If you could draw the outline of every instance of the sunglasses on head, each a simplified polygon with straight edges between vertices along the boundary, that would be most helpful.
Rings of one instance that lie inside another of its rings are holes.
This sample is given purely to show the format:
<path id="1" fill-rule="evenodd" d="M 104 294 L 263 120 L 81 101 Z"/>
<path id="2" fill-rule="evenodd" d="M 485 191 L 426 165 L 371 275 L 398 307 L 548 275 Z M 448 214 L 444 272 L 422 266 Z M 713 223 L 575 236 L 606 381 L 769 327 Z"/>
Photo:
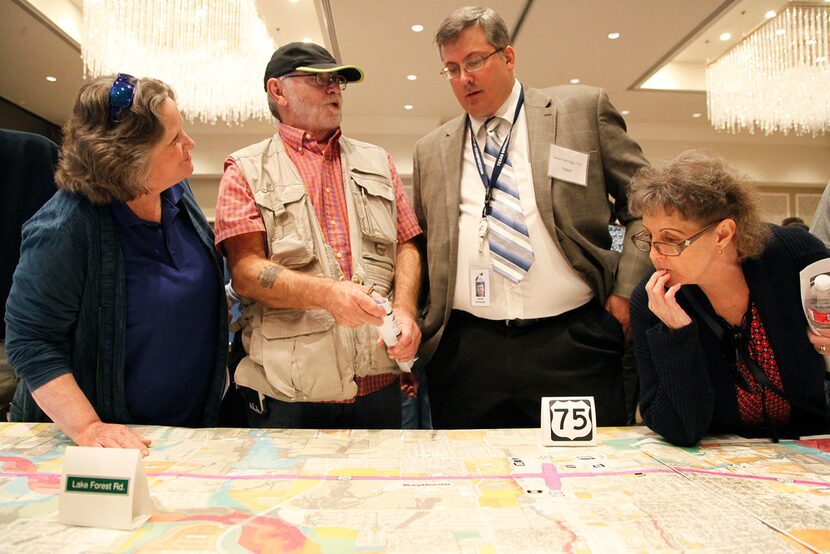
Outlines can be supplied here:
<path id="1" fill-rule="evenodd" d="M 109 119 L 111 126 L 115 126 L 120 122 L 120 118 L 123 112 L 132 106 L 135 94 L 135 90 L 138 79 L 128 74 L 123 73 L 119 73 L 113 83 L 109 93 Z"/>

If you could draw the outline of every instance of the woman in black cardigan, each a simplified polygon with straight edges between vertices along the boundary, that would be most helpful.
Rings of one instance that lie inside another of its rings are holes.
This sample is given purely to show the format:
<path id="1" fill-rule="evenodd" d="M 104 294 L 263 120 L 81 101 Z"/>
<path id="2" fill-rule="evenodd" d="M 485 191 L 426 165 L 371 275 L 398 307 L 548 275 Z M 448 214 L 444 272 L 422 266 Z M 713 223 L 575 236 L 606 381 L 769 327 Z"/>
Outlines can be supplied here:
<path id="1" fill-rule="evenodd" d="M 757 196 L 749 180 L 719 159 L 689 150 L 661 167 L 643 168 L 631 181 L 630 204 L 634 213 L 642 215 L 644 230 L 631 238 L 640 249 L 649 252 L 656 271 L 636 288 L 631 298 L 631 317 L 641 389 L 641 411 L 646 425 L 676 445 L 695 445 L 706 433 L 723 432 L 747 435 L 787 436 L 823 432 L 828 428 L 824 361 L 819 351 L 830 350 L 830 338 L 809 333 L 800 298 L 799 271 L 809 264 L 830 255 L 822 243 L 801 229 L 770 226 L 760 222 Z"/>

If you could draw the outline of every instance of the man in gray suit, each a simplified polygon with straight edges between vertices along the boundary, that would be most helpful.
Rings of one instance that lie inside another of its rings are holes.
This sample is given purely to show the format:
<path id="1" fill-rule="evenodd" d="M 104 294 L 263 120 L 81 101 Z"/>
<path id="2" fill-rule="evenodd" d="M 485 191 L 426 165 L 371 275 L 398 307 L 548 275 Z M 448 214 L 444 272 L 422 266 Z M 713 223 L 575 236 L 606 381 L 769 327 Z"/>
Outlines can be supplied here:
<path id="1" fill-rule="evenodd" d="M 619 220 L 629 236 L 640 229 L 640 222 L 628 214 L 626 189 L 632 173 L 647 163 L 639 146 L 626 134 L 624 122 L 601 89 L 579 85 L 528 90 L 513 77 L 516 55 L 503 20 L 491 9 L 466 7 L 449 15 L 435 34 L 445 76 L 466 113 L 436 129 L 417 143 L 414 158 L 414 207 L 426 236 L 429 298 L 422 326 L 424 341 L 419 355 L 426 364 L 436 428 L 538 427 L 541 396 L 594 395 L 599 426 L 627 423 L 621 362 L 628 325 L 629 293 L 650 268 L 649 260 L 627 241 L 622 255 L 610 249 L 609 221 Z"/>

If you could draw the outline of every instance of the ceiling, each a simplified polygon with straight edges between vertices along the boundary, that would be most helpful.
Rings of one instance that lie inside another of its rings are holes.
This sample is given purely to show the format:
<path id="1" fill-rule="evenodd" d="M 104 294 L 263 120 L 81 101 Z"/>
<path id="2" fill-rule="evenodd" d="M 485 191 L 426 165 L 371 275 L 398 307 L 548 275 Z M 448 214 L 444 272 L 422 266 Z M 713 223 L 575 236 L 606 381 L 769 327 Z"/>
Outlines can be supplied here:
<path id="1" fill-rule="evenodd" d="M 668 62 L 684 63 L 693 73 L 702 75 L 704 63 L 730 44 L 716 38 L 725 30 L 732 30 L 733 42 L 755 25 L 764 12 L 781 8 L 780 0 L 537 0 L 532 2 L 523 25 L 513 43 L 517 56 L 517 76 L 527 86 L 566 84 L 572 79 L 606 88 L 616 108 L 629 112 L 625 116 L 632 128 L 677 126 L 696 129 L 701 137 L 716 136 L 706 120 L 706 96 L 700 90 L 644 90 L 639 86 Z M 440 61 L 433 43 L 433 33 L 445 16 L 462 3 L 457 0 L 257 0 L 259 11 L 277 45 L 306 37 L 325 42 L 346 63 L 361 65 L 367 76 L 362 83 L 351 85 L 344 94 L 344 129 L 368 135 L 398 132 L 420 135 L 461 112 L 448 84 L 439 75 Z M 58 125 L 64 123 L 83 78 L 79 47 L 70 24 L 57 25 L 40 14 L 59 0 L 0 0 L 0 96 Z M 248 122 L 241 127 L 192 125 L 193 134 L 222 135 L 271 133 L 271 122 Z M 522 0 L 493 0 L 488 4 L 501 14 L 512 30 L 526 5 Z M 767 138 L 747 135 L 739 140 L 797 141 L 805 138 L 775 136 Z M 70 0 L 75 12 L 76 23 L 83 0 Z M 416 23 L 425 27 L 419 34 L 409 28 Z M 830 137 L 805 139 L 830 144 Z M 620 32 L 620 39 L 609 40 L 608 33 Z M 57 76 L 57 82 L 47 83 L 45 75 Z M 261 53 L 264 66 L 270 53 Z M 408 80 L 406 75 L 417 75 L 417 80 Z"/>

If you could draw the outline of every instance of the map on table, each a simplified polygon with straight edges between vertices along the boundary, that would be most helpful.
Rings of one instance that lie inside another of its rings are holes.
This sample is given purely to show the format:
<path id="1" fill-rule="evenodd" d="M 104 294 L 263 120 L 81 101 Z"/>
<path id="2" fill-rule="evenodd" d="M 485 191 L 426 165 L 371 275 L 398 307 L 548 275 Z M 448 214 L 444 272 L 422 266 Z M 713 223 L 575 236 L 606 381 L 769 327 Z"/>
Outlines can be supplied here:
<path id="1" fill-rule="evenodd" d="M 62 526 L 56 520 L 63 452 L 70 441 L 51 424 L 0 424 L 0 552 L 51 553 L 132 551 L 197 552 L 482 552 L 623 552 L 712 550 L 742 552 L 830 552 L 830 440 L 771 443 L 731 437 L 712 437 L 694 449 L 672 447 L 644 428 L 599 428 L 597 447 L 546 448 L 539 445 L 539 430 L 373 431 L 135 428 L 154 442 L 144 463 L 156 508 L 149 522 L 134 532 Z"/>

